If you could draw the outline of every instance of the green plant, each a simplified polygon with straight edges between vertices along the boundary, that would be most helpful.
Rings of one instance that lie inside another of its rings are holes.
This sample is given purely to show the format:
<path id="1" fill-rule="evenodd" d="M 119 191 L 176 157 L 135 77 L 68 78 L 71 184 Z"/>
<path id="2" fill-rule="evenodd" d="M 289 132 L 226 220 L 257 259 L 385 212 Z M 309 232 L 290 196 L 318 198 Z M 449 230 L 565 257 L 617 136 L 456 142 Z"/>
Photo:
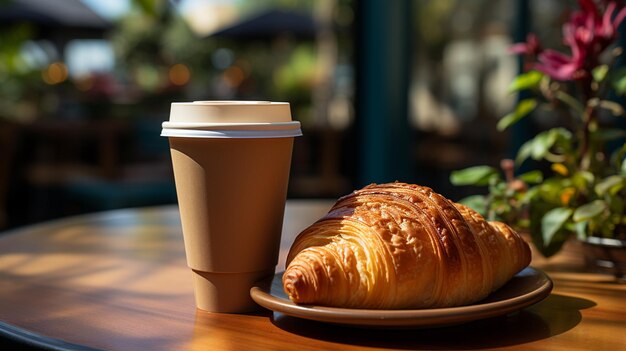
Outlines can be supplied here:
<path id="1" fill-rule="evenodd" d="M 501 220 L 521 230 L 528 230 L 536 247 L 546 257 L 556 254 L 569 237 L 575 235 L 581 239 L 592 236 L 626 239 L 626 142 L 610 151 L 606 146 L 609 141 L 624 140 L 626 130 L 611 127 L 617 118 L 624 118 L 623 106 L 608 97 L 626 94 L 626 67 L 617 67 L 616 62 L 623 50 L 613 45 L 617 37 L 617 29 L 626 14 L 626 10 L 613 1 L 605 1 L 603 5 L 590 0 L 579 0 L 580 11 L 574 11 L 563 28 L 564 42 L 572 51 L 571 57 L 551 49 L 542 50 L 536 35 L 529 35 L 527 42 L 515 45 L 511 51 L 523 54 L 531 61 L 528 71 L 519 75 L 510 86 L 511 92 L 530 91 L 534 97 L 521 100 L 512 112 L 500 120 L 497 127 L 502 132 L 544 105 L 562 111 L 567 119 L 563 126 L 543 131 L 521 146 L 514 161 L 508 160 L 502 163 L 505 178 L 493 167 L 479 166 L 453 172 L 450 181 L 456 185 L 488 186 L 488 194 L 474 196 L 461 200 L 492 220 Z M 515 177 L 512 171 L 530 159 L 535 160 L 545 171 L 537 170 Z"/>

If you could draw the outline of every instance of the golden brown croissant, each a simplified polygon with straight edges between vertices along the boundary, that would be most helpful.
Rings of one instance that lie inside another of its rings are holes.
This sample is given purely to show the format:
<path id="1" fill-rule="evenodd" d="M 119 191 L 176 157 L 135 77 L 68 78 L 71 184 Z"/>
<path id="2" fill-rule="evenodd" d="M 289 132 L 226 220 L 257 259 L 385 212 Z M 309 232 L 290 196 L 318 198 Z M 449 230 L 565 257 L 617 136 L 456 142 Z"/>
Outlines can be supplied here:
<path id="1" fill-rule="evenodd" d="M 395 182 L 386 184 L 373 184 L 339 199 L 326 215 L 301 233 L 293 244 L 287 258 L 287 268 L 283 276 L 283 286 L 290 299 L 296 303 L 352 308 L 391 309 L 449 307 L 469 304 L 482 299 L 503 285 L 514 275 L 530 263 L 530 250 L 528 244 L 508 226 L 499 222 L 486 222 L 482 216 L 468 207 L 454 203 L 426 187 Z"/>

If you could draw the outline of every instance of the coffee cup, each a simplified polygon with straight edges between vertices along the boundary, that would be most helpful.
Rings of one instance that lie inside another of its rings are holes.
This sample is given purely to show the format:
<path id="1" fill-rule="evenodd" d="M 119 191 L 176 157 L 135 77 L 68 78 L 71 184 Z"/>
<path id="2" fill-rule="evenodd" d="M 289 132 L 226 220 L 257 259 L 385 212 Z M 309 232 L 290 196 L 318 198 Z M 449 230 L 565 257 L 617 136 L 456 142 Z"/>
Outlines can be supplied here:
<path id="1" fill-rule="evenodd" d="M 294 137 L 301 135 L 300 122 L 292 121 L 289 103 L 258 101 L 197 101 L 186 103 L 172 103 L 169 121 L 163 123 L 162 135 L 169 138 L 172 161 L 181 220 L 187 263 L 192 272 L 196 305 L 200 309 L 212 312 L 242 313 L 254 310 L 258 307 L 249 296 L 249 289 L 258 282 L 271 280 L 277 264 Z"/>

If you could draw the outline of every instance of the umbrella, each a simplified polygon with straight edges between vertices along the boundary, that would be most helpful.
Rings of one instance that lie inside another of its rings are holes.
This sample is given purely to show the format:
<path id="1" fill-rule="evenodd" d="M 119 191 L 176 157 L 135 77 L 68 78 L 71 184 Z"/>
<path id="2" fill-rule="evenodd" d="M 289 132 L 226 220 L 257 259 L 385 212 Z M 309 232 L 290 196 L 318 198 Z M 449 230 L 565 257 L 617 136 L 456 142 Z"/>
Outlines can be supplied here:
<path id="1" fill-rule="evenodd" d="M 277 9 L 271 9 L 254 15 L 227 27 L 221 29 L 211 34 L 212 37 L 218 37 L 238 39 L 263 39 L 272 38 L 283 33 L 287 33 L 301 39 L 310 39 L 315 38 L 317 27 L 312 15 L 302 12 Z"/>
<path id="2" fill-rule="evenodd" d="M 79 0 L 14 0 L 9 2 L 4 2 L 0 4 L 0 26 L 18 23 L 28 23 L 37 28 L 39 37 L 49 37 L 56 33 L 70 31 L 72 38 L 85 38 L 102 37 L 103 33 L 112 26 L 111 23 L 101 17 L 94 12 L 87 6 Z M 64 36 L 70 34 L 64 32 Z"/>

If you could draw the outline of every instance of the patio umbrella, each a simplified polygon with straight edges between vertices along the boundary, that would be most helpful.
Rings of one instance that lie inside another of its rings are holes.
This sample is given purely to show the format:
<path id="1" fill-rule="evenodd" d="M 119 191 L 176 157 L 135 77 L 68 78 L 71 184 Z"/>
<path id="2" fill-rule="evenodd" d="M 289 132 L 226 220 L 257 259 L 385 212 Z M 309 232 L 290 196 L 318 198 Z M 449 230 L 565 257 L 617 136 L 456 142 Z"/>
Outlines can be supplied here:
<path id="1" fill-rule="evenodd" d="M 221 29 L 211 34 L 210 37 L 216 37 L 238 39 L 269 39 L 281 34 L 287 33 L 294 36 L 299 39 L 311 39 L 315 38 L 317 26 L 312 15 L 307 13 L 289 10 L 275 9 L 271 9 L 266 11 L 253 15 L 238 22 L 232 25 Z"/>
<path id="2" fill-rule="evenodd" d="M 38 38 L 57 38 L 61 37 L 82 38 L 101 38 L 106 30 L 110 29 L 112 24 L 94 12 L 80 0 L 15 0 L 7 2 L 0 2 L 0 27 L 20 23 L 27 23 L 35 27 Z"/>

